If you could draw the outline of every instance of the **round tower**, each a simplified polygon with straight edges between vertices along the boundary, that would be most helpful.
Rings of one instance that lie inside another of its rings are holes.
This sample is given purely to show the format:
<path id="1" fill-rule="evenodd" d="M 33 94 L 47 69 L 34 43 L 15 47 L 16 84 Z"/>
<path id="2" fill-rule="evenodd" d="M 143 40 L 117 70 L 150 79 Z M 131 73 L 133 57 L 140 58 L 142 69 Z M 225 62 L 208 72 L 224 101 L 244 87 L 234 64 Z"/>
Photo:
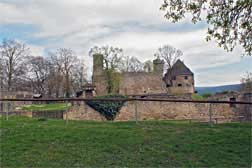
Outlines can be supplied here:
<path id="1" fill-rule="evenodd" d="M 162 60 L 158 57 L 158 59 L 157 57 L 154 61 L 153 59 L 153 69 L 154 73 L 163 74 L 164 68 L 164 61 Z"/>
<path id="2" fill-rule="evenodd" d="M 103 66 L 103 62 L 104 58 L 102 54 L 94 54 L 93 57 L 93 69 L 92 84 L 95 86 L 96 90 L 96 95 L 103 95 L 107 94 L 107 78 L 104 72 Z"/>
<path id="3" fill-rule="evenodd" d="M 96 76 L 104 75 L 103 74 L 103 55 L 101 54 L 94 54 L 93 57 L 93 77 Z"/>

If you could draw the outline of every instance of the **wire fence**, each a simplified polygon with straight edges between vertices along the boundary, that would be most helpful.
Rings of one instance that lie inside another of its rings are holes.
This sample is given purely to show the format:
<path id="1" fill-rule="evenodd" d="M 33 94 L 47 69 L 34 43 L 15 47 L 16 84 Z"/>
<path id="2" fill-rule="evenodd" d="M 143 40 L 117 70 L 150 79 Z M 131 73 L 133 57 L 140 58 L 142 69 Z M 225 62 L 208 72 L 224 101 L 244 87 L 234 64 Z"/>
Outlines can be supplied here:
<path id="1" fill-rule="evenodd" d="M 104 117 L 104 113 L 91 108 L 88 104 L 90 102 L 97 102 L 97 104 L 102 106 L 106 103 L 122 102 L 123 106 L 117 109 L 118 113 L 112 113 L 113 104 L 108 104 L 105 110 L 112 115 L 113 120 L 118 121 L 133 121 L 137 122 L 145 120 L 175 120 L 188 121 L 189 123 L 196 122 L 206 122 L 211 125 L 224 122 L 251 121 L 252 102 L 240 101 L 207 101 L 203 100 L 199 101 L 193 100 L 164 99 L 156 98 L 91 98 L 87 99 L 81 98 L 68 98 L 70 99 L 61 98 L 59 99 L 0 99 L 0 114 L 2 119 L 9 120 L 10 117 L 15 116 L 24 116 L 32 118 L 45 119 L 63 119 L 67 125 L 70 120 L 97 120 L 106 121 L 106 117 Z"/>

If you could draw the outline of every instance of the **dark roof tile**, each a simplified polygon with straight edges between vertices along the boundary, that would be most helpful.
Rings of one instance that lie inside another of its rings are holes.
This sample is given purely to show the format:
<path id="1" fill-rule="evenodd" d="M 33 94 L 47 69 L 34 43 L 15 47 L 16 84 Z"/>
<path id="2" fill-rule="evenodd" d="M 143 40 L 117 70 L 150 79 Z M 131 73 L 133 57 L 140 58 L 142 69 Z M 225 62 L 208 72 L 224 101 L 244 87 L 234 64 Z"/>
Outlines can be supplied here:
<path id="1" fill-rule="evenodd" d="M 167 70 L 170 71 L 172 71 L 172 75 L 174 76 L 179 75 L 193 75 L 193 73 L 179 58 L 174 65 L 173 65 L 171 69 Z"/>

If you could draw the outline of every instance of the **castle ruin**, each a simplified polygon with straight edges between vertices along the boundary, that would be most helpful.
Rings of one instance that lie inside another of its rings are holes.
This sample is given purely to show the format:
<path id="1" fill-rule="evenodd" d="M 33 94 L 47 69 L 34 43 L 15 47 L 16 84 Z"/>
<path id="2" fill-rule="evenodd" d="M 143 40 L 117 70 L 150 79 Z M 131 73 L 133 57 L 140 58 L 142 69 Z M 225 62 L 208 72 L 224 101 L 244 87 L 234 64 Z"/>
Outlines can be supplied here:
<path id="1" fill-rule="evenodd" d="M 112 75 L 116 82 L 114 83 L 115 87 L 113 93 L 135 97 L 165 98 L 176 99 L 192 99 L 191 95 L 195 93 L 194 80 L 194 74 L 180 59 L 169 69 L 164 74 L 164 61 L 158 58 L 153 61 L 153 72 L 116 72 Z M 137 101 L 137 109 L 138 115 L 136 112 L 136 102 L 130 102 L 125 103 L 119 111 L 115 118 L 115 121 L 146 120 L 196 120 L 205 122 L 209 122 L 210 118 L 212 118 L 215 122 L 228 122 L 234 120 L 241 120 L 241 115 L 243 116 L 242 120 L 251 120 L 251 107 L 248 105 L 239 105 L 235 106 L 227 104 L 212 104 L 210 108 L 211 104 L 191 103 L 161 102 L 149 101 Z M 93 61 L 93 69 L 92 84 L 88 84 L 83 87 L 83 92 L 82 97 L 90 98 L 95 95 L 99 96 L 108 94 L 108 77 L 104 68 L 104 61 L 103 55 L 95 54 Z M 88 120 L 103 121 L 107 119 L 104 116 L 84 102 L 83 103 L 73 106 L 68 114 L 68 118 L 74 120 Z M 238 94 L 225 97 L 221 96 L 212 100 L 223 100 L 228 101 L 243 100 L 245 94 Z M 246 96 L 246 101 L 251 101 L 251 94 Z M 67 118 L 65 114 L 63 118 Z M 210 110 L 211 108 L 211 117 L 210 116 Z"/>
<path id="2" fill-rule="evenodd" d="M 190 69 L 180 60 L 177 61 L 172 68 L 168 69 L 164 76 L 164 61 L 158 58 L 153 61 L 153 72 L 128 72 L 114 73 L 112 78 L 115 78 L 115 84 L 116 86 L 113 92 L 119 94 L 126 95 L 163 94 L 167 93 L 170 94 L 191 94 L 195 92 L 194 85 L 194 76 Z M 103 55 L 99 54 L 95 54 L 93 57 L 93 69 L 92 84 L 96 95 L 104 95 L 108 94 L 108 78 L 104 69 L 104 60 Z"/>

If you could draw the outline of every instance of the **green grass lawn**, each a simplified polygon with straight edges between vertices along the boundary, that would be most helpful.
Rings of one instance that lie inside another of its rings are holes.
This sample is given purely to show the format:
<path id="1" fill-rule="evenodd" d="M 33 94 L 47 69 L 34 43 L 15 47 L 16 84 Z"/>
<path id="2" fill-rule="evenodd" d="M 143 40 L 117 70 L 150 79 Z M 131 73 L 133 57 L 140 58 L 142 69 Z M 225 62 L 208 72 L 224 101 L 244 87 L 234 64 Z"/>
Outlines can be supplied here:
<path id="1" fill-rule="evenodd" d="M 69 121 L 68 127 L 63 120 L 57 120 L 39 121 L 35 119 L 24 118 L 20 117 L 16 118 L 11 117 L 9 121 L 1 120 L 0 134 L 1 138 L 0 145 L 1 167 L 5 168 L 10 167 L 62 168 L 83 167 L 209 167 L 226 168 L 251 167 L 251 123 L 242 123 L 222 124 L 211 127 L 207 124 L 164 121 L 146 121 L 136 124 L 133 122 L 107 122 Z"/>
<path id="2" fill-rule="evenodd" d="M 61 110 L 65 110 L 67 106 L 66 107 L 66 103 L 54 103 L 52 104 L 37 104 L 27 105 L 20 107 L 19 108 L 23 110 L 32 111 L 50 111 Z M 69 107 L 72 104 L 68 104 Z"/>
<path id="3" fill-rule="evenodd" d="M 195 100 L 204 100 L 204 97 L 198 94 L 192 94 L 192 99 Z"/>

